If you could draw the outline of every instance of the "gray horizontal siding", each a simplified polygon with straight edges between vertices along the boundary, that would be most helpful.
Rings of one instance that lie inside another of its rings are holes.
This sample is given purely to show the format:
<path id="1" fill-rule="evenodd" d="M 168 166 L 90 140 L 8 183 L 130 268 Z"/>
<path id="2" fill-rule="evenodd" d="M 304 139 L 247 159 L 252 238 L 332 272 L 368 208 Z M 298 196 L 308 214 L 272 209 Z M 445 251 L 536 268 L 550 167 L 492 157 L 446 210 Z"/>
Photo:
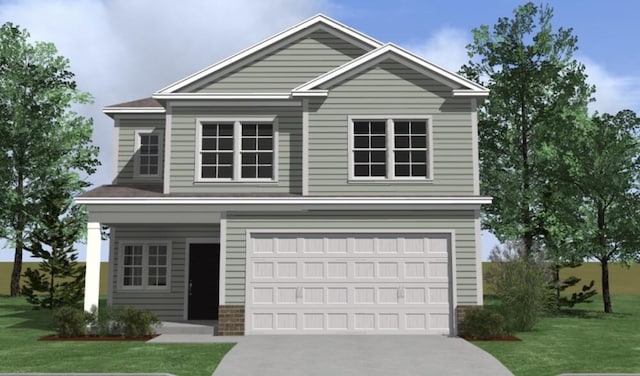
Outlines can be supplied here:
<path id="1" fill-rule="evenodd" d="M 274 107 L 176 107 L 173 112 L 172 120 L 170 193 L 177 193 L 252 193 L 259 192 L 267 194 L 272 193 L 283 193 L 300 194 L 302 177 L 301 160 L 302 151 L 301 130 L 301 107 Z M 196 119 L 206 117 L 245 118 L 250 116 L 259 117 L 276 116 L 278 121 L 279 141 L 278 170 L 279 174 L 277 183 L 254 183 L 234 182 L 212 183 L 194 183 L 196 175 L 195 167 L 196 131 Z"/>
<path id="2" fill-rule="evenodd" d="M 148 184 L 161 183 L 163 178 L 134 178 L 135 139 L 135 133 L 137 130 L 150 131 L 161 131 L 164 135 L 165 121 L 162 119 L 134 119 L 128 118 L 119 120 L 119 125 L 117 145 L 118 149 L 117 170 L 116 181 L 113 183 L 130 185 L 141 184 Z M 159 167 L 162 169 L 162 165 Z"/>
<path id="3" fill-rule="evenodd" d="M 221 92 L 286 92 L 367 52 L 324 31 L 316 31 L 304 38 L 285 45 L 269 55 L 259 59 L 209 83 L 193 88 L 187 88 L 187 92 L 206 92 L 210 93 Z"/>
<path id="4" fill-rule="evenodd" d="M 331 88 L 328 98 L 321 100 L 313 100 L 310 105 L 309 126 L 309 191 L 311 195 L 471 195 L 473 191 L 472 137 L 470 100 L 466 98 L 452 98 L 450 88 L 434 80 L 392 61 L 384 61 L 376 66 Z M 433 182 L 418 182 L 348 183 L 348 115 L 431 115 L 433 123 Z"/>
<path id="5" fill-rule="evenodd" d="M 182 320 L 184 316 L 185 280 L 185 244 L 186 238 L 219 238 L 219 225 L 215 224 L 207 225 L 184 225 L 180 226 L 172 225 L 111 225 L 116 229 L 114 238 L 109 241 L 114 243 L 113 248 L 115 252 L 112 256 L 113 264 L 113 274 L 110 280 L 113 291 L 112 300 L 112 306 L 130 306 L 153 311 L 161 320 Z M 141 241 L 139 240 L 166 241 L 171 241 L 171 279 L 169 291 L 123 291 L 118 289 L 119 267 L 119 253 L 120 245 L 127 241 Z"/>
<path id="6" fill-rule="evenodd" d="M 373 211 L 361 212 L 330 212 L 303 214 L 295 213 L 278 213 L 228 214 L 227 219 L 226 264 L 226 304 L 244 304 L 245 294 L 246 240 L 246 229 L 268 229 L 289 230 L 293 232 L 314 229 L 355 229 L 373 229 L 390 230 L 397 229 L 399 233 L 405 230 L 453 230 L 455 234 L 455 241 L 457 284 L 457 298 L 459 304 L 477 304 L 476 257 L 474 222 L 474 215 L 473 211 L 465 212 L 377 212 Z"/>

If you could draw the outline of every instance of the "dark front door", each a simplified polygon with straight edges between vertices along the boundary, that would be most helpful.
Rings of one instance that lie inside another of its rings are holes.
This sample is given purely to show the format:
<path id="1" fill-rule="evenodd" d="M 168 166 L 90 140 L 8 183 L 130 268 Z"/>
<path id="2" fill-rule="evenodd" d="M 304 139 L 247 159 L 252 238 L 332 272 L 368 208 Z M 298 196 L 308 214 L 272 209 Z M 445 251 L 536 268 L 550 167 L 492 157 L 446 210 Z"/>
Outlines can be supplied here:
<path id="1" fill-rule="evenodd" d="M 188 311 L 188 319 L 193 320 L 213 320 L 218 319 L 219 293 L 220 244 L 190 244 L 189 251 Z"/>

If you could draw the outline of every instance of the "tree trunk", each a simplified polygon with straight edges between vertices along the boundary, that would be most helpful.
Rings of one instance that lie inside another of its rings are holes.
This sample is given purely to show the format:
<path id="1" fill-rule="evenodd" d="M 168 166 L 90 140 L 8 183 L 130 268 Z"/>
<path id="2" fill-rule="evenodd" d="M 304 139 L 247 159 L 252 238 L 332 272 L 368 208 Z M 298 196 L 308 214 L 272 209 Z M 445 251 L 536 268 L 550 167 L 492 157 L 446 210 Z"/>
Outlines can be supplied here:
<path id="1" fill-rule="evenodd" d="M 559 264 L 554 266 L 555 272 L 555 277 L 554 275 L 555 280 L 556 298 L 556 306 L 559 311 L 560 307 L 560 297 L 561 293 L 560 284 L 560 268 Z"/>
<path id="2" fill-rule="evenodd" d="M 602 286 L 602 292 L 604 307 L 604 313 L 612 313 L 612 307 L 610 293 L 609 282 L 608 261 L 605 257 L 601 261 Z"/>
<path id="3" fill-rule="evenodd" d="M 10 287 L 10 296 L 15 297 L 20 296 L 20 280 L 22 265 L 22 261 L 23 255 L 21 242 L 17 242 L 16 245 L 14 259 L 13 267 L 11 276 Z"/>

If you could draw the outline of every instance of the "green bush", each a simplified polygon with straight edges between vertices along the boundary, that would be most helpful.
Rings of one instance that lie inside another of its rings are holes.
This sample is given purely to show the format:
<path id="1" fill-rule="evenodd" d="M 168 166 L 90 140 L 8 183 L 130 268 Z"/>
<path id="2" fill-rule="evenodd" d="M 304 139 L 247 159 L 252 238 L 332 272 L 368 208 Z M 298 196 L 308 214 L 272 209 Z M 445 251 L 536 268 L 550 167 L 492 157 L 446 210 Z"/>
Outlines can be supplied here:
<path id="1" fill-rule="evenodd" d="M 87 318 L 85 312 L 81 309 L 68 306 L 63 306 L 56 310 L 54 314 L 54 321 L 56 328 L 59 337 L 73 337 L 86 335 L 86 320 Z"/>
<path id="2" fill-rule="evenodd" d="M 148 311 L 135 308 L 128 307 L 121 310 L 119 314 L 118 320 L 121 325 L 123 335 L 128 338 L 140 337 L 155 334 L 155 329 L 160 323 L 159 319 L 152 313 Z"/>
<path id="3" fill-rule="evenodd" d="M 119 309 L 115 309 L 110 307 L 103 307 L 98 310 L 94 305 L 88 315 L 88 325 L 89 325 L 91 334 L 95 334 L 101 336 L 121 334 L 122 333 L 121 326 L 119 319 Z"/>
<path id="4" fill-rule="evenodd" d="M 458 330 L 460 335 L 470 337 L 474 339 L 488 339 L 492 337 L 497 337 L 506 335 L 507 333 L 505 322 L 505 318 L 499 313 L 484 309 L 481 307 L 470 307 L 465 310 L 464 318 L 460 324 Z"/>

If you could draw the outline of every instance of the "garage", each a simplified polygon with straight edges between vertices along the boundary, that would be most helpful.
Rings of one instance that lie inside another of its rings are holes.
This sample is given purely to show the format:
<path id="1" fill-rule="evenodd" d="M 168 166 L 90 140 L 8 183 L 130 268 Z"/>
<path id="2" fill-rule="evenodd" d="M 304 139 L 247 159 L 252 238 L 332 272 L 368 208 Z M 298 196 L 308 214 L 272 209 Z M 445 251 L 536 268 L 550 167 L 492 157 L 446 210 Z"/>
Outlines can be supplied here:
<path id="1" fill-rule="evenodd" d="M 245 316 L 245 334 L 355 334 L 450 334 L 453 301 L 452 270 L 452 232 L 426 233 L 390 233 L 360 230 L 352 232 L 338 231 L 316 233 L 247 231 L 247 254 Z"/>

